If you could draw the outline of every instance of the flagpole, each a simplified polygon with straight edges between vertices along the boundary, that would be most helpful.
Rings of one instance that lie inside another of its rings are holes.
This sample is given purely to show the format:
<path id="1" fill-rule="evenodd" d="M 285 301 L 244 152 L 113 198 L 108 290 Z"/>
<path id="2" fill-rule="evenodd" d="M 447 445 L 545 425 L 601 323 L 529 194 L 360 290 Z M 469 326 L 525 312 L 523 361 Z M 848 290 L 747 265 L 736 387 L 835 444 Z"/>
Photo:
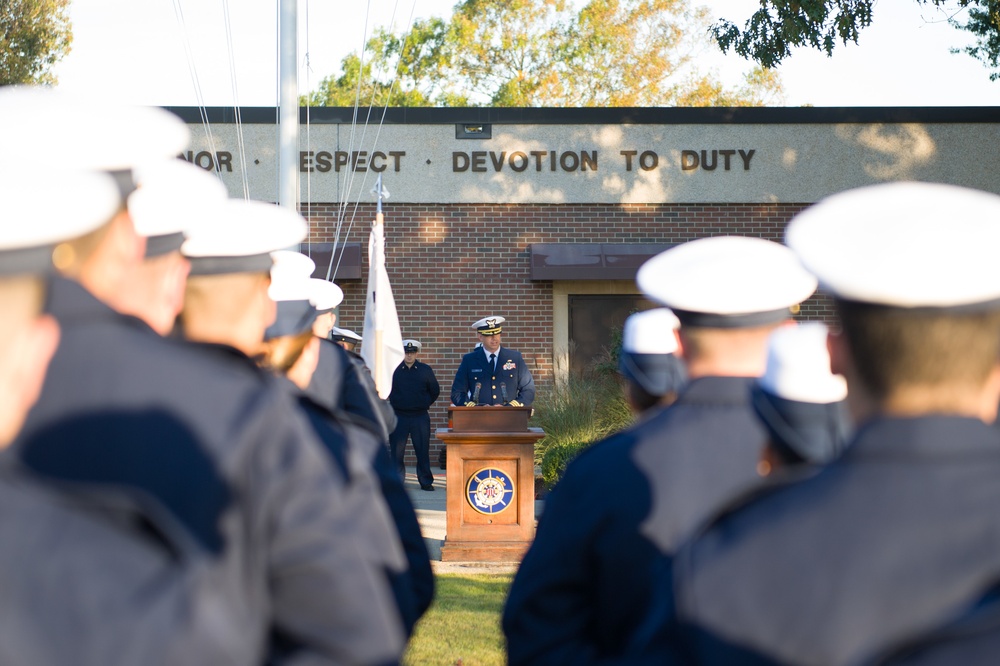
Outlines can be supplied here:
<path id="1" fill-rule="evenodd" d="M 380 397 L 385 400 L 391 391 L 392 375 L 396 368 L 403 360 L 401 329 L 386 268 L 385 234 L 382 201 L 390 195 L 383 187 L 380 174 L 373 191 L 377 196 L 377 209 L 369 240 L 369 277 L 361 355 L 372 374 Z"/>
<path id="2" fill-rule="evenodd" d="M 384 352 L 383 354 L 383 330 L 381 326 L 381 320 L 375 332 L 376 349 L 375 362 L 376 377 L 383 377 Z M 376 214 L 374 226 L 382 228 L 382 234 L 384 238 L 384 220 L 382 206 L 384 191 L 382 185 L 382 175 L 380 172 L 376 181 L 375 190 L 377 195 Z"/>
<path id="3" fill-rule="evenodd" d="M 299 137 L 299 110 L 297 76 L 297 0 L 280 0 L 279 55 L 279 98 L 278 163 L 278 205 L 297 211 L 298 200 L 297 191 L 298 141 Z"/>

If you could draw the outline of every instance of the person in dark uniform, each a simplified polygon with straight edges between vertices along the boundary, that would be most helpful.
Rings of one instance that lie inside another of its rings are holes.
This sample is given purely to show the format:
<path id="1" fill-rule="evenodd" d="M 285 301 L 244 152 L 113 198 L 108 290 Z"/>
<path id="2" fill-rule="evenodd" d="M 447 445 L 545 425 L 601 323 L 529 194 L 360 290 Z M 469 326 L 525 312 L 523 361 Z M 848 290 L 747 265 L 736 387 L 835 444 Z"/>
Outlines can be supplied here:
<path id="1" fill-rule="evenodd" d="M 1000 241 L 1000 196 L 953 186 L 923 183 L 896 183 L 863 188 L 828 197 L 792 219 L 785 240 L 834 299 L 843 332 L 828 337 L 832 369 L 843 374 L 849 387 L 848 401 L 858 428 L 843 456 L 805 478 L 780 480 L 718 517 L 679 554 L 675 589 L 658 589 L 676 609 L 679 626 L 662 623 L 661 641 L 677 643 L 699 663 L 772 663 L 855 664 L 885 652 L 886 647 L 928 636 L 991 597 L 1000 573 L 995 547 L 1000 540 L 1000 517 L 994 509 L 1000 501 L 1000 440 L 992 424 L 1000 397 L 1000 281 L 993 250 Z M 995 653 L 984 660 L 957 663 L 992 663 Z M 941 235 L 942 220 L 947 220 L 949 234 Z"/>
<path id="2" fill-rule="evenodd" d="M 391 456 L 400 478 L 405 479 L 404 457 L 407 438 L 411 441 L 417 460 L 417 477 L 421 490 L 434 491 L 429 452 L 430 440 L 430 423 L 429 410 L 440 394 L 440 387 L 432 368 L 417 358 L 422 346 L 419 341 L 406 338 L 403 342 L 404 360 L 393 372 L 391 393 L 388 398 L 396 414 L 397 424 L 389 439 Z"/>
<path id="3" fill-rule="evenodd" d="M 333 327 L 330 332 L 330 339 L 335 343 L 342 347 L 345 351 L 357 353 L 356 348 L 362 341 L 362 337 L 351 330 L 337 327 Z"/>
<path id="4" fill-rule="evenodd" d="M 619 355 L 619 371 L 625 380 L 624 389 L 627 403 L 634 414 L 640 415 L 660 404 L 668 404 L 674 401 L 688 380 L 682 360 L 676 354 L 678 347 L 676 332 L 681 323 L 668 308 L 657 308 L 629 315 L 623 326 L 621 349 Z"/>
<path id="5" fill-rule="evenodd" d="M 46 290 L 45 277 L 53 273 L 52 254 L 58 244 L 97 230 L 119 209 L 119 194 L 113 179 L 100 173 L 55 170 L 50 175 L 50 182 L 40 182 L 36 176 L 22 169 L 8 170 L 4 168 L 0 180 L 0 199 L 3 215 L 10 223 L 0 228 L 0 328 L 0 449 L 6 447 L 18 433 L 31 406 L 38 397 L 46 371 L 59 339 L 59 328 L 55 318 L 42 313 Z M 60 189 L 62 195 L 40 208 L 37 202 L 48 195 L 54 181 Z M 16 223 L 22 220 L 32 220 L 32 225 Z"/>
<path id="6" fill-rule="evenodd" d="M 831 461 L 841 454 L 849 438 L 851 427 L 846 400 L 847 388 L 844 377 L 830 373 L 830 359 L 826 347 L 828 328 L 820 322 L 810 322 L 778 329 L 769 337 L 767 366 L 764 375 L 751 387 L 751 401 L 755 412 L 769 434 L 758 468 L 760 475 L 766 476 L 781 469 L 802 465 L 821 465 Z"/>
<path id="7" fill-rule="evenodd" d="M 530 370 L 519 352 L 501 346 L 502 325 L 506 320 L 501 316 L 491 316 L 479 320 L 472 325 L 483 347 L 464 355 L 455 376 L 450 392 L 451 404 L 461 406 L 488 405 L 529 406 L 534 402 L 535 386 Z"/>
<path id="8" fill-rule="evenodd" d="M 371 546 L 369 558 L 382 564 L 408 637 L 433 598 L 434 582 L 428 553 L 412 503 L 392 465 L 384 443 L 368 428 L 358 424 L 356 418 L 339 410 L 329 402 L 317 402 L 308 390 L 322 344 L 329 344 L 316 336 L 311 318 L 320 314 L 315 305 L 330 305 L 324 298 L 334 295 L 330 282 L 308 278 L 311 269 L 303 271 L 276 265 L 271 271 L 272 281 L 269 292 L 277 303 L 277 318 L 265 333 L 264 364 L 290 380 L 288 385 L 338 469 L 347 480 L 353 511 L 370 536 L 364 540 Z"/>
<path id="9" fill-rule="evenodd" d="M 630 640 L 645 616 L 652 597 L 651 586 L 661 561 L 668 562 L 684 538 L 723 501 L 759 480 L 756 467 L 765 434 L 749 406 L 750 384 L 764 371 L 767 336 L 791 317 L 790 309 L 812 294 L 817 284 L 788 249 L 767 240 L 721 237 L 693 241 L 668 250 L 643 264 L 636 279 L 644 294 L 672 309 L 680 321 L 678 353 L 685 362 L 690 381 L 671 405 L 652 409 L 637 424 L 590 447 L 572 462 L 548 498 L 536 535 L 512 583 L 502 619 L 510 664 L 587 663 L 603 660 L 628 660 Z"/>
<path id="10" fill-rule="evenodd" d="M 339 287 L 323 280 L 316 280 L 335 287 L 335 292 L 326 287 L 320 288 L 327 294 L 318 296 L 318 302 L 324 311 L 314 324 L 314 334 L 321 339 L 318 365 L 308 390 L 325 405 L 328 401 L 338 409 L 358 417 L 384 441 L 388 443 L 388 437 L 395 425 L 393 412 L 378 396 L 374 382 L 363 362 L 359 363 L 357 357 L 349 355 L 344 348 L 332 340 L 331 334 L 335 329 L 336 317 L 334 309 L 343 300 L 343 293 Z"/>
<path id="11" fill-rule="evenodd" d="M 387 443 L 390 435 L 396 426 L 396 417 L 391 405 L 388 401 L 380 398 L 370 370 L 363 357 L 356 350 L 362 341 L 362 337 L 348 329 L 334 327 L 330 330 L 329 338 L 333 345 L 343 350 L 341 356 L 349 362 L 349 371 L 352 376 L 354 385 L 360 385 L 364 387 L 366 408 L 370 408 L 375 414 L 374 419 L 379 426 L 382 439 Z M 358 402 L 356 396 L 353 401 Z"/>
<path id="12" fill-rule="evenodd" d="M 388 552 L 373 554 L 385 545 L 385 532 L 370 524 L 371 513 L 357 507 L 358 492 L 333 465 L 304 414 L 295 408 L 289 388 L 258 367 L 253 359 L 264 350 L 265 331 L 275 322 L 277 307 L 270 294 L 271 252 L 304 240 L 306 222 L 293 211 L 260 202 L 231 200 L 213 228 L 201 228 L 182 248 L 193 264 L 181 320 L 184 336 L 233 373 L 244 375 L 281 396 L 288 414 L 310 432 L 307 443 L 326 459 L 316 470 L 338 481 L 326 499 L 337 504 L 338 510 L 352 516 L 351 522 L 342 526 L 330 525 L 329 539 L 336 541 L 343 554 L 321 548 L 326 540 L 321 538 L 308 548 L 312 559 L 339 569 L 339 573 L 330 572 L 325 583 L 345 584 L 341 576 L 358 577 L 352 585 L 367 589 L 364 603 L 345 602 L 345 598 L 319 587 L 307 592 L 307 580 L 298 575 L 291 577 L 313 609 L 325 615 L 311 620 L 314 631 L 328 632 L 324 642 L 335 640 L 359 652 L 351 658 L 378 663 L 397 659 L 403 640 L 401 619 L 393 607 L 383 568 Z M 278 633 L 271 642 L 271 657 L 279 660 L 303 652 L 302 636 Z M 302 307 L 292 313 L 307 318 L 310 336 L 316 311 L 307 298 L 313 296 L 310 289 L 308 295 L 291 305 Z M 301 276 L 304 283 L 311 267 Z"/>
<path id="13" fill-rule="evenodd" d="M 0 627 L 38 638 L 35 647 L 72 658 L 1 660 L 13 663 L 263 663 L 271 639 L 293 644 L 302 659 L 373 663 L 395 663 L 402 649 L 402 633 L 385 585 L 348 536 L 359 529 L 337 499 L 342 489 L 303 418 L 257 367 L 233 353 L 208 350 L 161 336 L 142 320 L 115 310 L 144 254 L 145 238 L 137 235 L 124 202 L 134 187 L 134 166 L 174 157 L 185 149 L 189 133 L 181 121 L 164 110 L 72 102 L 58 92 L 13 87 L 0 90 L 0 115 L 12 122 L 0 129 L 6 159 L 16 159 L 21 169 L 35 157 L 58 150 L 64 164 L 109 172 L 117 185 L 116 209 L 98 229 L 57 246 L 51 256 L 62 277 L 51 280 L 46 309 L 59 323 L 62 334 L 42 391 L 10 453 L 11 467 L 24 476 L 60 493 L 65 507 L 83 511 L 117 538 L 86 542 L 116 546 L 102 557 L 74 559 L 59 577 L 46 575 L 57 551 L 77 555 L 70 532 L 62 539 L 37 542 L 33 561 L 47 566 L 3 568 L 46 592 L 17 608 L 8 607 Z M 245 219 L 230 220 L 233 243 L 251 237 Z M 278 248 L 304 238 L 306 223 L 297 217 L 297 232 L 280 237 Z M 245 309 L 262 319 L 264 302 Z M 12 587 L 4 580 L 5 602 L 10 604 Z M 121 560 L 124 544 L 137 559 Z"/>
<path id="14" fill-rule="evenodd" d="M 33 477 L 18 466 L 15 457 L 0 456 L 0 519 L 5 535 L 0 544 L 0 663 L 38 663 L 113 664 L 144 663 L 155 655 L 161 663 L 179 663 L 161 650 L 174 640 L 195 658 L 211 655 L 192 651 L 180 626 L 160 615 L 192 608 L 184 577 L 195 568 L 176 565 L 180 550 L 169 554 L 150 546 L 149 529 L 146 539 L 108 519 L 111 515 L 99 509 L 106 496 L 91 489 L 86 502 L 73 502 L 71 490 Z M 104 174 L 50 169 L 41 181 L 33 170 L 21 169 L 0 176 L 0 200 L 4 219 L 12 222 L 0 230 L 0 371 L 0 450 L 7 446 L 16 435 L 40 389 L 59 338 L 59 327 L 52 317 L 41 312 L 46 289 L 43 278 L 53 272 L 52 257 L 57 245 L 97 230 L 120 209 L 120 194 L 114 179 Z M 137 579 L 148 585 L 155 578 L 159 591 L 122 607 L 121 600 L 135 594 Z M 101 575 L 101 571 L 114 571 L 113 583 Z M 175 616 L 182 624 L 196 618 Z M 61 196 L 50 197 L 54 187 Z"/>
<path id="15" fill-rule="evenodd" d="M 226 188 L 216 175 L 183 160 L 161 160 L 137 170 L 136 178 L 139 188 L 128 196 L 128 209 L 137 233 L 146 238 L 145 257 L 122 288 L 118 310 L 141 319 L 160 335 L 170 334 L 183 305 L 184 292 L 190 264 L 180 251 L 187 230 L 200 223 L 210 222 L 214 213 L 227 198 Z"/>

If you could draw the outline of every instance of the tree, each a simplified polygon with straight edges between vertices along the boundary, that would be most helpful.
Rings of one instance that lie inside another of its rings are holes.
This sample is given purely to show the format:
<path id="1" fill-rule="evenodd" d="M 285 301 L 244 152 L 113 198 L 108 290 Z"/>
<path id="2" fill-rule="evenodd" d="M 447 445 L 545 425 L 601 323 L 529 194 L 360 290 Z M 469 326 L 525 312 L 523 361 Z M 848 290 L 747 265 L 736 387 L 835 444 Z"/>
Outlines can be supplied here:
<path id="1" fill-rule="evenodd" d="M 565 35 L 566 72 L 563 76 L 563 98 L 551 99 L 553 104 L 570 104 L 586 106 L 728 106 L 761 105 L 770 98 L 781 96 L 780 81 L 775 73 L 758 68 L 747 73 L 743 87 L 736 89 L 726 88 L 713 73 L 699 69 L 699 55 L 710 46 L 705 36 L 708 25 L 708 12 L 705 8 L 692 9 L 686 0 L 593 0 L 580 11 Z"/>
<path id="2" fill-rule="evenodd" d="M 761 7 L 746 21 L 742 30 L 729 20 L 719 19 L 712 28 L 712 33 L 724 53 L 731 48 L 737 53 L 766 67 L 774 67 L 791 54 L 791 46 L 804 46 L 821 50 L 831 56 L 837 43 L 857 42 L 860 32 L 871 24 L 875 0 L 760 0 Z M 949 24 L 972 33 L 976 39 L 975 44 L 952 52 L 964 52 L 980 60 L 991 70 L 990 80 L 1000 79 L 1000 0 L 914 0 L 922 5 L 930 5 L 940 9 L 947 15 Z"/>
<path id="3" fill-rule="evenodd" d="M 533 106 L 538 96 L 551 97 L 551 90 L 559 88 L 558 79 L 562 68 L 561 57 L 565 50 L 562 28 L 568 17 L 565 0 L 466 0 L 456 7 L 451 23 L 449 42 L 452 73 L 465 81 L 471 96 L 494 106 L 520 107 Z"/>
<path id="4" fill-rule="evenodd" d="M 325 78 L 318 91 L 308 96 L 309 104 L 354 106 L 358 88 L 373 95 L 360 95 L 360 105 L 438 106 L 659 106 L 760 105 L 783 94 L 777 74 L 758 67 L 748 72 L 742 86 L 728 89 L 713 73 L 700 70 L 698 55 L 711 48 L 707 11 L 690 9 L 688 0 L 592 0 L 575 13 L 567 0 L 463 0 L 447 23 L 439 19 L 417 24 L 403 36 L 379 32 L 365 46 L 367 64 L 362 66 L 356 54 L 344 59 L 340 76 Z M 399 79 L 394 89 L 391 83 L 398 63 Z M 387 77 L 371 71 L 391 72 Z"/>
<path id="5" fill-rule="evenodd" d="M 439 17 L 415 22 L 409 32 L 403 35 L 395 35 L 381 28 L 365 45 L 363 61 L 355 52 L 342 59 L 340 76 L 328 76 L 321 81 L 317 90 L 300 99 L 303 104 L 318 106 L 429 106 L 449 99 L 442 87 L 446 79 L 441 75 L 445 65 L 443 51 L 448 26 Z"/>
<path id="6" fill-rule="evenodd" d="M 72 33 L 68 12 L 69 0 L 1 0 L 0 5 L 0 85 L 25 84 L 54 84 L 57 80 L 51 72 L 52 67 L 70 52 Z"/>

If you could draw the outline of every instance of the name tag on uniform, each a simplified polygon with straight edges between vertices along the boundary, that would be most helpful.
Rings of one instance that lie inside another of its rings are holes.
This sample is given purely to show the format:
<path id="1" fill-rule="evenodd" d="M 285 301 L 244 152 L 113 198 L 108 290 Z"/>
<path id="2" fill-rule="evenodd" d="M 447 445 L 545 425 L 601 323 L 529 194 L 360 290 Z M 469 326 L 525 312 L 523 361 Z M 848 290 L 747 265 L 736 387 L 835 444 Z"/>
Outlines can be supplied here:
<path id="1" fill-rule="evenodd" d="M 472 369 L 471 372 L 474 373 L 479 373 L 484 371 L 481 369 Z"/>

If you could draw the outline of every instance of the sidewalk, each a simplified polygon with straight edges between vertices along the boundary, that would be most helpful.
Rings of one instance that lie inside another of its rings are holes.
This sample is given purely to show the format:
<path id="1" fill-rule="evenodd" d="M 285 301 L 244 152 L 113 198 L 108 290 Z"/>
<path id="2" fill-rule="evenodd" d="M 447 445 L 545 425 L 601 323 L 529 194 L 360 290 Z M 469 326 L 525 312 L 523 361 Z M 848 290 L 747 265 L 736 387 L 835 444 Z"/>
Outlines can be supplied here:
<path id="1" fill-rule="evenodd" d="M 432 469 L 434 476 L 434 491 L 422 491 L 417 480 L 415 468 L 409 466 L 406 470 L 405 486 L 414 505 L 435 573 L 514 573 L 517 568 L 517 563 L 461 562 L 441 562 L 441 547 L 446 535 L 446 473 L 435 465 Z"/>

